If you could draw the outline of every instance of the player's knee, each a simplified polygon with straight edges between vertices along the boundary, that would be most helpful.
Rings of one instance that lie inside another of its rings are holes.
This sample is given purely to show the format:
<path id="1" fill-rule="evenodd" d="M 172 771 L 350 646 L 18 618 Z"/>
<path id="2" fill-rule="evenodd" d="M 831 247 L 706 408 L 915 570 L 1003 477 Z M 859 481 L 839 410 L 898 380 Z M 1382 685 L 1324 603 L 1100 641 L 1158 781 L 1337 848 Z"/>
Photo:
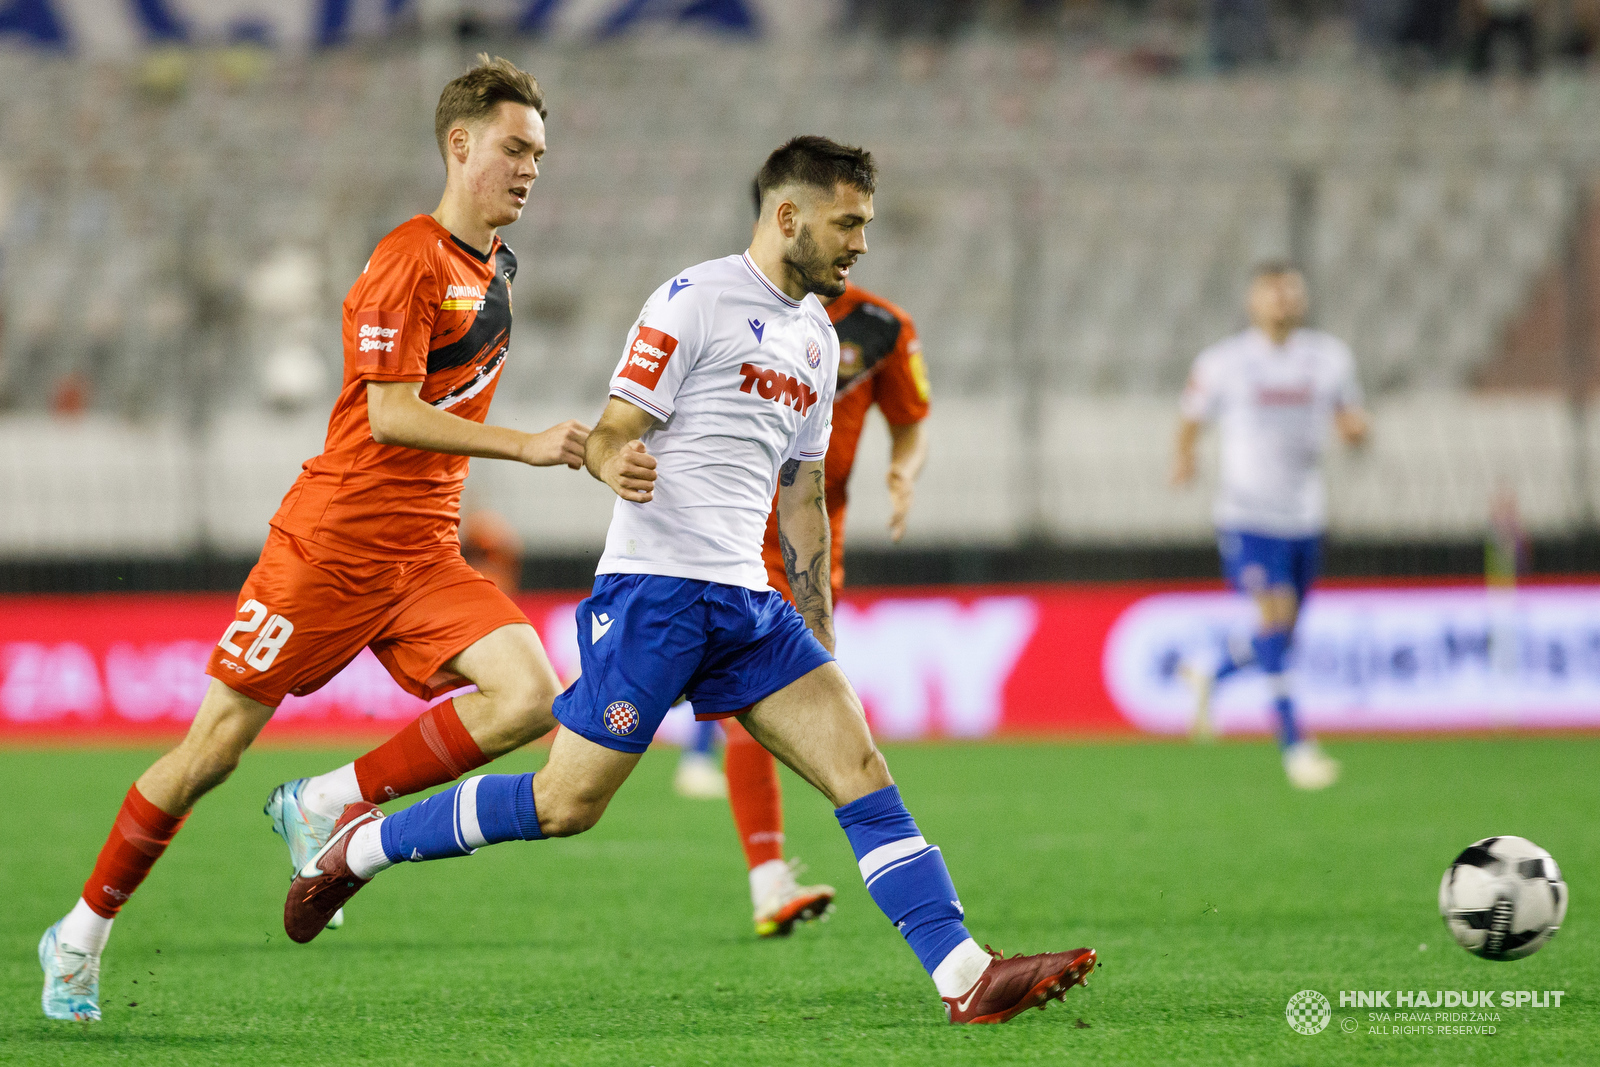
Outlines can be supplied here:
<path id="1" fill-rule="evenodd" d="M 480 747 L 488 754 L 491 749 L 501 752 L 526 744 L 548 733 L 555 725 L 552 710 L 553 701 L 559 690 L 537 677 L 510 679 L 490 689 L 479 690 L 490 700 L 491 721 L 487 725 L 488 736 L 479 740 Z"/>
<path id="2" fill-rule="evenodd" d="M 892 785 L 893 780 L 888 770 L 886 761 L 875 745 L 871 745 L 853 757 L 847 757 L 825 782 L 824 792 L 835 807 Z"/>
<path id="3" fill-rule="evenodd" d="M 547 837 L 568 837 L 584 832 L 596 825 L 604 811 L 605 804 L 558 797 L 548 798 L 538 806 L 537 813 L 541 832 Z"/>
<path id="4" fill-rule="evenodd" d="M 1292 588 L 1276 588 L 1260 599 L 1261 627 L 1266 631 L 1286 631 L 1292 629 L 1298 606 L 1296 594 Z"/>

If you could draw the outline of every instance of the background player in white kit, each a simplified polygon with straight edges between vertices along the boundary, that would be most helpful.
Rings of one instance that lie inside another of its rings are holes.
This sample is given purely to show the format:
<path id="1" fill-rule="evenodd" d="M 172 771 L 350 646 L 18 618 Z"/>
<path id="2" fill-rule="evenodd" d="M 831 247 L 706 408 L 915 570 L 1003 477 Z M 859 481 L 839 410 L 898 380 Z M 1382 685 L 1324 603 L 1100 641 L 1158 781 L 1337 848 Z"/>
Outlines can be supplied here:
<path id="1" fill-rule="evenodd" d="M 662 285 L 646 303 L 611 382 L 611 400 L 589 440 L 586 466 L 619 496 L 592 595 L 578 607 L 582 674 L 554 706 L 561 730 L 539 774 L 477 776 L 388 818 L 368 802 L 347 806 L 329 843 L 300 870 L 286 902 L 285 927 L 297 942 L 313 939 L 336 910 L 372 877 L 395 863 L 466 855 L 484 844 L 577 834 L 593 826 L 638 761 L 670 705 L 683 693 L 701 717 L 734 715 L 757 740 L 828 797 L 857 857 L 868 891 L 929 971 L 951 1022 L 1002 1022 L 1083 982 L 1096 961 L 1091 948 L 1005 959 L 978 946 L 964 926 L 964 912 L 939 850 L 923 839 L 871 738 L 860 703 L 833 658 L 829 522 L 825 506 L 824 467 L 839 358 L 838 338 L 815 294 L 840 295 L 852 262 L 865 251 L 876 171 L 867 152 L 804 136 L 776 150 L 760 171 L 761 217 L 747 253 L 693 266 Z M 781 545 L 794 605 L 769 588 L 761 548 L 775 491 Z M 1039 892 L 1059 892 L 1065 871 L 1040 872 Z"/>
<path id="2" fill-rule="evenodd" d="M 1213 512 L 1224 572 L 1231 585 L 1255 600 L 1260 619 L 1249 649 L 1228 647 L 1216 669 L 1185 668 L 1197 694 L 1196 731 L 1209 732 L 1209 704 L 1214 684 L 1252 663 L 1266 675 L 1272 690 L 1285 769 L 1292 785 L 1317 790 L 1335 782 L 1339 766 L 1300 730 L 1284 664 L 1302 604 L 1317 574 L 1327 511 L 1320 461 L 1331 424 L 1348 445 L 1360 445 L 1368 428 L 1348 346 L 1329 334 L 1301 327 L 1308 306 L 1304 277 L 1289 264 L 1269 262 L 1256 270 L 1247 298 L 1251 327 L 1208 348 L 1198 356 L 1182 398 L 1173 480 L 1179 486 L 1195 477 L 1195 445 L 1205 423 L 1216 422 L 1221 436 L 1220 484 Z"/>

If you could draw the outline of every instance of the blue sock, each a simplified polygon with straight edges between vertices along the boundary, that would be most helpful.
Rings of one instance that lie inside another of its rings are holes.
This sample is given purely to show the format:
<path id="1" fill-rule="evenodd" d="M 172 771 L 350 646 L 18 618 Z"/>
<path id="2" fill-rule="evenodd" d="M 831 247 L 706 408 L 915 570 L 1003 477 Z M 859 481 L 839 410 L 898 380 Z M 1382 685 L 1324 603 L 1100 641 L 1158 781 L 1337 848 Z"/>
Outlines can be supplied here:
<path id="1" fill-rule="evenodd" d="M 718 724 L 713 720 L 696 721 L 691 738 L 691 742 L 685 751 L 708 756 L 712 753 Z"/>
<path id="2" fill-rule="evenodd" d="M 962 922 L 965 915 L 939 849 L 924 842 L 896 787 L 890 785 L 835 810 L 835 814 L 850 842 L 871 897 L 902 934 L 930 975 L 952 950 L 971 937 Z"/>
<path id="3" fill-rule="evenodd" d="M 532 772 L 518 775 L 478 775 L 384 819 L 379 823 L 384 854 L 393 862 L 418 861 L 472 854 L 478 847 L 509 840 L 537 840 L 545 837 L 540 829 L 532 791 Z"/>
<path id="4" fill-rule="evenodd" d="M 1287 748 L 1300 740 L 1293 701 L 1289 695 L 1285 670 L 1285 662 L 1291 639 L 1289 631 L 1276 630 L 1258 634 L 1251 641 L 1258 663 L 1274 693 L 1274 709 L 1279 721 L 1279 740 L 1282 747 Z"/>
<path id="5" fill-rule="evenodd" d="M 1278 695 L 1274 701 L 1274 707 L 1279 723 L 1279 740 L 1281 748 L 1287 748 L 1300 740 L 1293 701 L 1288 695 Z"/>

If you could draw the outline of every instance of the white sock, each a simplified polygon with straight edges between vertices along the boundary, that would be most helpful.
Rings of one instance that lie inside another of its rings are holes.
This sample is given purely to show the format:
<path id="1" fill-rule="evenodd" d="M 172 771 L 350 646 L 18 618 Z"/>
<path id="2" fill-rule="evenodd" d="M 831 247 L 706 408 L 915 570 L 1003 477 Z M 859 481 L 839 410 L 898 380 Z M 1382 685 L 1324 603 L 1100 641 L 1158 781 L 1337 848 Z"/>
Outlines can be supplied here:
<path id="1" fill-rule="evenodd" d="M 355 831 L 347 847 L 346 861 L 353 874 L 364 880 L 369 880 L 378 873 L 394 865 L 384 852 L 381 839 L 381 820 L 373 820 Z"/>
<path id="2" fill-rule="evenodd" d="M 769 898 L 782 889 L 791 877 L 790 869 L 784 860 L 778 859 L 761 863 L 749 871 L 750 888 L 753 905 L 759 909 Z"/>
<path id="3" fill-rule="evenodd" d="M 99 916 L 81 897 L 72 910 L 62 922 L 58 934 L 59 941 L 95 956 L 99 956 L 103 952 L 115 919 Z"/>
<path id="4" fill-rule="evenodd" d="M 932 978 L 941 997 L 959 998 L 972 988 L 992 961 L 992 957 L 979 946 L 974 939 L 968 938 L 953 949 L 933 971 Z"/>
<path id="5" fill-rule="evenodd" d="M 302 791 L 303 800 L 307 808 L 326 817 L 336 819 L 341 815 L 345 806 L 363 800 L 353 762 L 332 771 L 309 779 Z"/>

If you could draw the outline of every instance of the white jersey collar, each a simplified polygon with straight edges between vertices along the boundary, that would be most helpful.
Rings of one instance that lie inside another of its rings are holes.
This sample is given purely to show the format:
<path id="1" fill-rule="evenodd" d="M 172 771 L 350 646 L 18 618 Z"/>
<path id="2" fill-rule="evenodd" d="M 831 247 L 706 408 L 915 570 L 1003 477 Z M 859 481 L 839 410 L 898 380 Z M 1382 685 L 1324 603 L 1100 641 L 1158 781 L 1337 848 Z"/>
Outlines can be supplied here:
<path id="1" fill-rule="evenodd" d="M 796 308 L 800 307 L 800 302 L 791 299 L 772 283 L 751 258 L 747 250 L 741 257 L 746 266 L 758 281 L 777 299 L 790 308 Z"/>
<path id="2" fill-rule="evenodd" d="M 1286 354 L 1297 347 L 1297 343 L 1305 331 L 1305 327 L 1297 327 L 1290 333 L 1281 346 L 1274 343 L 1270 336 L 1263 330 L 1253 325 L 1248 329 L 1262 350 L 1269 354 Z"/>

